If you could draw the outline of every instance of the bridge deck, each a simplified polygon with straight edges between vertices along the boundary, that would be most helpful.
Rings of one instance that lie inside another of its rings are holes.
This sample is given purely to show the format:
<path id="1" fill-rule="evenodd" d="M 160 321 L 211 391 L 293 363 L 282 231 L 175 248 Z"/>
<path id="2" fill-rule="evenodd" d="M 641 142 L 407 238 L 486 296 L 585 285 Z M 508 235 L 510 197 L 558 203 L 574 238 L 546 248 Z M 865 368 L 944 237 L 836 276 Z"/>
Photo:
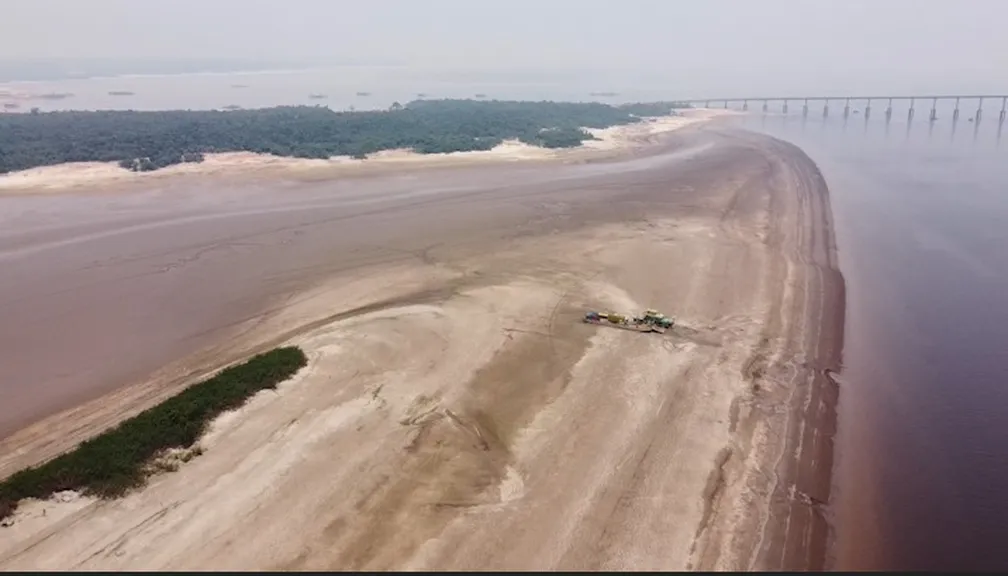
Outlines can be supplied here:
<path id="1" fill-rule="evenodd" d="M 749 97 L 682 99 L 677 101 L 689 103 L 724 102 L 771 101 L 826 101 L 849 100 L 950 100 L 958 99 L 967 100 L 1008 99 L 1008 94 L 987 94 L 983 95 L 941 95 L 893 96 L 786 96 L 764 97 Z"/>

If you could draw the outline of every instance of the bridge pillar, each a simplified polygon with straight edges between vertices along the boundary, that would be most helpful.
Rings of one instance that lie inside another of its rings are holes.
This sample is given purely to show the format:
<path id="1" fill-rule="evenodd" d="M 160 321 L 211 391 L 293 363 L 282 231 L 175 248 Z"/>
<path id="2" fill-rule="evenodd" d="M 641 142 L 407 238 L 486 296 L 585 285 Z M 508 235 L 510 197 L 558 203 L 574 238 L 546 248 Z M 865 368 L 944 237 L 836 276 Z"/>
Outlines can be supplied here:
<path id="1" fill-rule="evenodd" d="M 724 102 L 723 108 L 726 109 L 728 108 L 728 102 L 726 99 Z"/>
<path id="2" fill-rule="evenodd" d="M 933 123 L 937 120 L 937 112 L 936 110 L 937 98 L 934 98 L 932 104 L 932 108 L 931 106 L 929 121 Z"/>
<path id="3" fill-rule="evenodd" d="M 789 101 L 785 100 L 783 101 L 782 112 L 785 115 L 789 114 L 788 113 L 788 102 Z"/>
<path id="4" fill-rule="evenodd" d="M 961 99 L 957 97 L 955 101 L 955 105 L 953 113 L 953 123 L 956 123 L 958 121 L 960 114 L 959 104 Z"/>
<path id="5" fill-rule="evenodd" d="M 803 118 L 807 118 L 809 110 L 808 103 L 808 99 L 804 99 L 803 110 Z"/>
<path id="6" fill-rule="evenodd" d="M 768 111 L 768 101 L 764 100 L 763 102 L 762 109 L 763 114 L 766 114 Z"/>
<path id="7" fill-rule="evenodd" d="M 912 121 L 914 114 L 915 99 L 911 97 L 910 103 L 910 107 L 908 111 L 908 122 Z"/>
<path id="8" fill-rule="evenodd" d="M 866 103 L 865 113 L 864 116 L 866 121 L 870 119 L 871 113 L 871 101 L 869 98 Z"/>
<path id="9" fill-rule="evenodd" d="M 847 120 L 850 114 L 850 100 L 848 97 L 845 102 L 843 114 L 844 119 Z"/>
<path id="10" fill-rule="evenodd" d="M 1004 96 L 1006 97 L 1002 97 L 1002 105 L 999 116 L 999 120 L 996 141 L 999 147 L 1002 139 L 1002 133 L 1006 118 L 1006 114 L 1008 114 L 1008 96 Z"/>
<path id="11" fill-rule="evenodd" d="M 889 98 L 885 112 L 886 120 L 887 125 L 891 120 L 893 111 L 892 104 L 892 98 Z"/>
<path id="12" fill-rule="evenodd" d="M 829 114 L 829 101 L 827 98 L 824 103 L 823 114 L 823 118 L 827 118 Z"/>
<path id="13" fill-rule="evenodd" d="M 744 102 L 743 100 L 743 106 L 742 108 L 743 112 L 747 112 L 748 110 L 748 103 L 746 99 Z"/>
<path id="14" fill-rule="evenodd" d="M 705 108 L 710 108 L 710 101 L 705 101 Z"/>
<path id="15" fill-rule="evenodd" d="M 976 124 L 979 124 L 981 120 L 982 116 L 982 114 L 983 98 L 980 98 L 979 101 L 978 105 L 978 109 L 976 113 L 975 120 Z"/>

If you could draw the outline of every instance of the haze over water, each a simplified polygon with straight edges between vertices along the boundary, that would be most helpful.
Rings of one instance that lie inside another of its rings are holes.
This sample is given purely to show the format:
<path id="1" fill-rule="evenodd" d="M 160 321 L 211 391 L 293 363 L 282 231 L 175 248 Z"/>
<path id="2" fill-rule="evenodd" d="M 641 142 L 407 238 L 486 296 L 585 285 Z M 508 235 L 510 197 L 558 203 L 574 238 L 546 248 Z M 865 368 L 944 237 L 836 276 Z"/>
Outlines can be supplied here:
<path id="1" fill-rule="evenodd" d="M 3 97 L 4 90 L 38 95 L 72 94 L 62 99 L 35 98 L 21 102 L 22 112 L 36 106 L 43 111 L 70 109 L 123 109 L 146 110 L 182 109 L 218 109 L 230 106 L 252 108 L 282 105 L 324 105 L 336 110 L 386 109 L 395 102 L 405 103 L 420 98 L 483 98 L 537 100 L 598 101 L 613 103 L 662 100 L 682 96 L 681 89 L 666 79 L 631 73 L 517 71 L 487 72 L 476 69 L 437 70 L 400 67 L 344 66 L 317 69 L 168 75 L 141 75 L 28 82 L 0 83 L 0 103 L 16 100 Z"/>
<path id="2" fill-rule="evenodd" d="M 1008 362 L 1008 145 L 997 143 L 997 109 L 986 108 L 985 121 L 976 132 L 967 120 L 976 107 L 965 107 L 953 138 L 950 112 L 929 128 L 926 105 L 917 114 L 908 136 L 906 123 L 894 121 L 887 134 L 881 114 L 865 125 L 861 117 L 852 117 L 846 126 L 835 116 L 825 123 L 812 113 L 803 128 L 801 117 L 749 116 L 743 124 L 799 144 L 819 165 L 830 187 L 841 267 L 847 283 L 847 313 L 833 507 L 836 532 L 834 553 L 837 568 L 1008 569 L 1003 535 L 1008 534 L 1008 499 L 1001 488 L 1008 483 Z M 905 118 L 905 105 L 893 117 Z"/>

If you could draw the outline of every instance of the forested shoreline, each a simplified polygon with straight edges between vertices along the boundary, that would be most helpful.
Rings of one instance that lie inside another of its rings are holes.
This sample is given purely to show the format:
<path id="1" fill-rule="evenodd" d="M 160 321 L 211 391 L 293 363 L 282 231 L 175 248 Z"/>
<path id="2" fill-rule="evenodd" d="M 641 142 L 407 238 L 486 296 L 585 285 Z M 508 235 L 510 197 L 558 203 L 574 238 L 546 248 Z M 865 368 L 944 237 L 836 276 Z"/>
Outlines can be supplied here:
<path id="1" fill-rule="evenodd" d="M 337 112 L 323 106 L 289 106 L 248 110 L 210 111 L 74 111 L 0 114 L 0 174 L 32 168 L 74 162 L 116 162 L 126 170 L 149 171 L 184 162 L 202 162 L 205 154 L 242 151 L 298 158 L 363 157 L 382 150 L 411 149 L 422 154 L 491 149 L 505 140 L 516 139 L 526 143 L 549 148 L 573 147 L 593 138 L 584 128 L 602 128 L 639 122 L 641 117 L 664 115 L 684 106 L 674 102 L 641 103 L 616 106 L 597 103 L 531 102 L 463 100 L 420 100 L 381 111 Z"/>

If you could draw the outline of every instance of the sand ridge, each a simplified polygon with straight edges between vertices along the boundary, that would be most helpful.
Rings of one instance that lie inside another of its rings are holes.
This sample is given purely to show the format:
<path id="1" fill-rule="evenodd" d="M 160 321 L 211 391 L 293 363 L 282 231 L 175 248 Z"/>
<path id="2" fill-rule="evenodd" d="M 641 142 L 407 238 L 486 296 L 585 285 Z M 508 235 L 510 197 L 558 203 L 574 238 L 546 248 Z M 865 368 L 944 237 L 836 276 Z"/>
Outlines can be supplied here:
<path id="1" fill-rule="evenodd" d="M 763 141 L 732 137 L 740 148 L 729 170 L 715 162 L 673 195 L 655 191 L 661 207 L 634 213 L 637 200 L 628 200 L 620 222 L 563 228 L 564 219 L 542 220 L 528 233 L 427 249 L 420 260 L 335 276 L 256 322 L 234 349 L 296 342 L 310 355 L 309 367 L 274 392 L 262 392 L 241 410 L 223 415 L 202 442 L 204 454 L 121 500 L 100 503 L 65 493 L 50 501 L 24 503 L 0 543 L 0 566 L 6 569 L 739 569 L 815 565 L 811 538 L 821 517 L 797 495 L 815 491 L 796 475 L 787 454 L 800 454 L 809 430 L 820 434 L 816 419 L 801 411 L 814 397 L 816 368 L 832 361 L 828 348 L 818 348 L 831 283 L 814 238 L 829 238 L 827 197 L 801 153 Z M 667 335 L 639 334 L 580 323 L 587 308 L 637 312 L 650 306 L 674 315 L 681 325 Z"/>

